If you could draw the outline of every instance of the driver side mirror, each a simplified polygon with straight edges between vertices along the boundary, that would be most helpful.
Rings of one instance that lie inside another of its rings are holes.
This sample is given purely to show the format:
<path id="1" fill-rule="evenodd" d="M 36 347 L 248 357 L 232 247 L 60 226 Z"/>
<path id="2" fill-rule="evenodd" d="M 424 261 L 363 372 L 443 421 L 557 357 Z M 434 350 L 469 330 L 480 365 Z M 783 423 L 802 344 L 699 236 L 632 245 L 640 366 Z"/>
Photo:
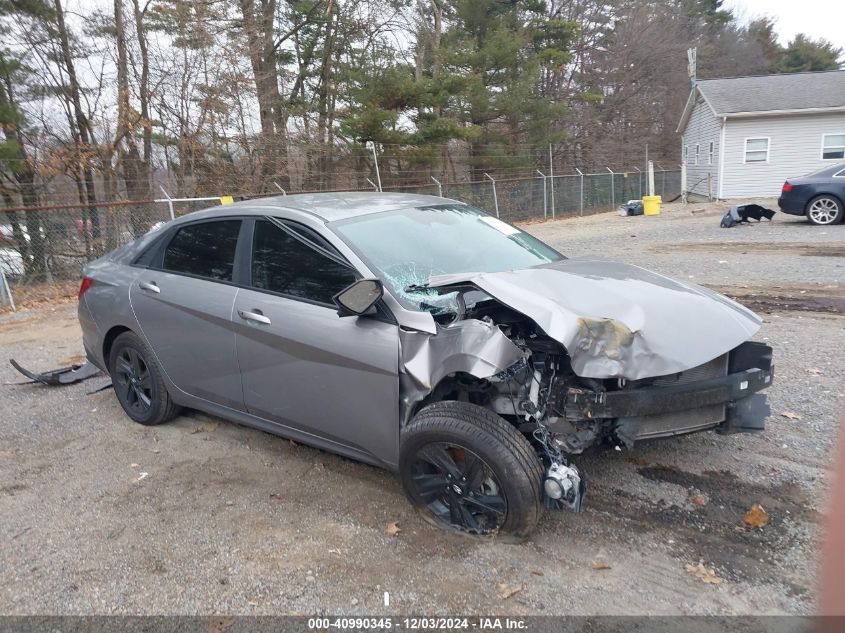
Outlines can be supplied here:
<path id="1" fill-rule="evenodd" d="M 347 316 L 359 316 L 368 312 L 383 295 L 384 289 L 381 281 L 376 279 L 362 279 L 355 282 L 334 296 L 333 301 L 338 307 L 338 315 L 342 317 Z"/>

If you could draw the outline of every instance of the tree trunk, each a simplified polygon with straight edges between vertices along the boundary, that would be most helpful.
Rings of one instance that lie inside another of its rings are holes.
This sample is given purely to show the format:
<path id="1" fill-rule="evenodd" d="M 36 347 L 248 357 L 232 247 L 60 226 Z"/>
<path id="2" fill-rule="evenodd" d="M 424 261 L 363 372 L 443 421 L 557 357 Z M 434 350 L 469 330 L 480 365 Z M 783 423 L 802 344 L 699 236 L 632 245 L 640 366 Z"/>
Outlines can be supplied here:
<path id="1" fill-rule="evenodd" d="M 101 232 L 97 207 L 97 199 L 91 162 L 92 151 L 91 144 L 93 134 L 87 116 L 82 108 L 80 86 L 76 73 L 64 17 L 64 11 L 60 0 L 53 0 L 56 13 L 56 24 L 64 66 L 68 76 L 68 85 L 69 97 L 72 105 L 81 143 L 80 156 L 88 208 L 88 220 L 91 225 L 91 233 L 95 247 L 95 251 L 99 250 L 97 244 L 101 237 Z"/>
<path id="2" fill-rule="evenodd" d="M 276 6 L 276 0 L 239 0 L 243 19 L 249 57 L 259 105 L 259 118 L 262 131 L 262 174 L 264 181 L 261 186 L 265 189 L 275 181 L 280 183 L 283 188 L 289 187 L 290 180 L 287 171 L 287 136 L 286 132 L 287 114 L 283 107 L 279 84 L 274 37 L 274 29 Z M 255 3 L 259 3 L 258 12 Z"/>

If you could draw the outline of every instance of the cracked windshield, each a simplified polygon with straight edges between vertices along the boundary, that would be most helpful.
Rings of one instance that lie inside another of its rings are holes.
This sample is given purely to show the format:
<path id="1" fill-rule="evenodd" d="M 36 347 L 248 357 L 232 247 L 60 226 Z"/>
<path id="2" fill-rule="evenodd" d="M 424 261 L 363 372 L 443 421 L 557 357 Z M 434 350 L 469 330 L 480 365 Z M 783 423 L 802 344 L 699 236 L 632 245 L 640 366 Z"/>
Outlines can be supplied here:
<path id="1" fill-rule="evenodd" d="M 563 259 L 562 255 L 530 235 L 475 208 L 465 205 L 439 205 L 430 207 L 412 208 L 369 215 L 331 223 L 331 228 L 340 235 L 377 274 L 401 303 L 409 309 L 424 310 L 436 314 L 457 312 L 456 293 L 441 295 L 426 287 L 431 276 L 467 272 L 496 272 L 526 268 Z"/>

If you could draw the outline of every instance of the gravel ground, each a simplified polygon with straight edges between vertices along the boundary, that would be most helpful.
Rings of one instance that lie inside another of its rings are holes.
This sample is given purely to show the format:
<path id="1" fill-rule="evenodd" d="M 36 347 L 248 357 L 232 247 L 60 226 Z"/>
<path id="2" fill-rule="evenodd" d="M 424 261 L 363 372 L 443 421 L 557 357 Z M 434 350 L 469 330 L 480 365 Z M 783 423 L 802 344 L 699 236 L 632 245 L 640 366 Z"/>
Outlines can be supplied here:
<path id="1" fill-rule="evenodd" d="M 584 512 L 547 514 L 534 538 L 520 546 L 444 535 L 421 520 L 406 502 L 393 474 L 193 412 L 157 429 L 131 424 L 109 390 L 90 395 L 105 379 L 57 389 L 15 384 L 21 378 L 9 365 L 0 366 L 0 529 L 0 614 L 276 614 L 329 613 L 352 614 L 740 614 L 811 613 L 814 608 L 819 532 L 845 374 L 838 352 L 845 346 L 842 240 L 845 227 L 818 228 L 779 214 L 774 222 L 723 230 L 717 226 L 726 205 L 667 205 L 660 217 L 624 218 L 609 214 L 530 225 L 527 229 L 571 256 L 603 255 L 718 288 L 757 309 L 766 320 L 757 337 L 776 348 L 776 381 L 769 393 L 773 413 L 763 434 L 724 437 L 708 433 L 638 446 L 634 451 L 601 450 L 577 460 L 590 482 Z M 0 343 L 4 355 L 36 369 L 54 367 L 82 352 L 73 301 L 0 315 Z M 763 529 L 741 528 L 743 515 L 759 502 L 771 516 Z M 685 569 L 701 561 L 723 581 L 708 585 Z M 396 520 L 402 532 L 390 537 L 386 526 Z M 498 585 L 519 591 L 503 600 Z M 390 591 L 390 607 L 383 605 L 383 591 Z"/>

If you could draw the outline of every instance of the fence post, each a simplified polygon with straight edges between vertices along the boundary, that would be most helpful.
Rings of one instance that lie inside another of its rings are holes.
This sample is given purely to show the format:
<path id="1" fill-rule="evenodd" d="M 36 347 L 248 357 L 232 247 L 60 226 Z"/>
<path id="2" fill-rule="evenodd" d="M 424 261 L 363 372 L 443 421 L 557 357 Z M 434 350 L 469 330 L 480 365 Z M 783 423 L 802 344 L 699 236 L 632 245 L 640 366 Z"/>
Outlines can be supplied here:
<path id="1" fill-rule="evenodd" d="M 546 176 L 537 168 L 537 172 L 543 179 L 543 192 L 544 214 L 544 219 L 548 218 L 547 217 L 547 191 Z"/>
<path id="2" fill-rule="evenodd" d="M 554 221 L 555 217 L 555 209 L 554 186 L 554 181 L 552 147 L 549 143 L 549 160 L 550 158 L 549 166 L 550 172 L 549 177 L 550 195 L 552 218 Z"/>
<path id="3" fill-rule="evenodd" d="M 367 182 L 373 187 L 376 192 L 380 192 L 380 190 L 379 186 L 374 183 L 370 178 L 366 178 Z"/>
<path id="4" fill-rule="evenodd" d="M 579 215 L 581 216 L 583 215 L 584 203 L 584 174 L 576 167 L 576 171 L 580 176 L 580 194 Z"/>
<path id="5" fill-rule="evenodd" d="M 612 203 L 611 208 L 615 208 L 615 175 L 613 171 L 607 166 L 607 170 L 611 175 L 611 195 Z"/>
<path id="6" fill-rule="evenodd" d="M 438 193 L 439 197 L 443 197 L 443 194 L 442 185 L 437 179 L 432 176 L 430 176 L 431 180 L 437 185 L 438 189 Z"/>
<path id="7" fill-rule="evenodd" d="M 286 196 L 287 195 L 285 189 L 282 188 L 278 183 L 274 181 L 273 183 L 276 188 L 281 192 L 283 196 Z"/>
<path id="8" fill-rule="evenodd" d="M 166 199 L 168 203 L 171 221 L 175 219 L 175 215 L 174 210 L 172 199 L 162 185 L 159 186 Z"/>
<path id="9" fill-rule="evenodd" d="M 376 191 L 380 192 L 382 191 L 382 187 L 379 168 L 376 151 L 375 144 L 374 142 L 370 141 L 370 144 L 373 156 L 376 175 L 378 185 Z"/>
<path id="10" fill-rule="evenodd" d="M 655 196 L 654 171 L 654 165 L 653 161 L 648 161 L 648 182 L 647 180 L 648 188 L 648 196 Z"/>
<path id="11" fill-rule="evenodd" d="M 0 276 L 2 279 L 2 283 L 4 294 L 8 297 L 9 301 L 11 307 L 13 312 L 16 312 L 16 307 L 14 301 L 4 270 L 0 266 Z"/>
<path id="12" fill-rule="evenodd" d="M 485 172 L 484 175 L 486 177 L 492 182 L 492 186 L 496 216 L 498 219 L 499 215 L 499 208 L 497 194 L 496 183 L 495 179 Z"/>
<path id="13" fill-rule="evenodd" d="M 638 173 L 638 181 L 639 199 L 641 200 L 643 196 L 642 193 L 642 172 L 638 167 L 634 167 Z"/>

